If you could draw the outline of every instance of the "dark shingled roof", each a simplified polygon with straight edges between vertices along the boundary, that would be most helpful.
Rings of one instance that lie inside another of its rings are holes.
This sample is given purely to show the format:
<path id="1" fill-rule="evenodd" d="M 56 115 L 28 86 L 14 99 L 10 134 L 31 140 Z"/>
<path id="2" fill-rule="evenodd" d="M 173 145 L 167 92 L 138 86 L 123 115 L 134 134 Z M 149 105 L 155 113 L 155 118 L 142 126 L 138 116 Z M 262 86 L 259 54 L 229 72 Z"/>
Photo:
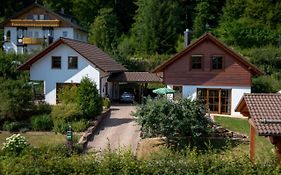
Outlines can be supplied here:
<path id="1" fill-rule="evenodd" d="M 281 94 L 258 94 L 252 93 L 254 94 L 245 94 L 239 103 L 235 110 L 236 111 L 241 112 L 246 109 L 249 113 L 250 120 L 251 124 L 253 124 L 256 129 L 258 133 L 258 135 L 267 136 L 280 136 L 281 134 Z"/>
<path id="2" fill-rule="evenodd" d="M 115 73 L 109 76 L 108 81 L 115 82 L 162 82 L 162 79 L 155 74 L 147 72 L 124 72 L 120 73 Z"/>
<path id="3" fill-rule="evenodd" d="M 28 70 L 32 64 L 39 60 L 40 59 L 48 53 L 57 47 L 61 44 L 65 44 L 69 46 L 69 47 L 73 49 L 93 64 L 97 66 L 100 69 L 106 72 L 120 72 L 128 70 L 120 64 L 118 63 L 107 54 L 100 49 L 94 45 L 79 41 L 71 39 L 65 38 L 61 38 L 49 46 L 41 52 L 29 60 L 18 68 L 20 70 Z"/>

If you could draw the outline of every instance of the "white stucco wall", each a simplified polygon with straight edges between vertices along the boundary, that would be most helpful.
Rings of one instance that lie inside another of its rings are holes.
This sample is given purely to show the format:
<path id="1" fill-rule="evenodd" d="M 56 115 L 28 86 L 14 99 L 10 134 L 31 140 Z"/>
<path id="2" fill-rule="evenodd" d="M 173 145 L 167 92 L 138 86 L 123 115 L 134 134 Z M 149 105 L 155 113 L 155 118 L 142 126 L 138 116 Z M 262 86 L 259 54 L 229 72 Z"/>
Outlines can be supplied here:
<path id="1" fill-rule="evenodd" d="M 93 80 L 96 84 L 98 89 L 100 88 L 100 70 L 94 65 L 87 60 L 75 51 L 66 45 L 62 44 L 50 52 L 42 58 L 33 64 L 30 69 L 30 79 L 35 80 L 44 81 L 44 91 L 46 103 L 47 102 L 51 104 L 56 104 L 56 83 L 80 83 L 81 79 L 86 76 Z M 68 69 L 68 56 L 78 56 L 78 69 Z M 52 56 L 61 56 L 61 69 L 52 69 Z"/>
<path id="2" fill-rule="evenodd" d="M 231 115 L 235 116 L 239 116 L 242 115 L 238 112 L 236 112 L 234 111 L 239 102 L 242 97 L 244 93 L 251 93 L 251 87 L 230 86 L 198 86 L 188 85 L 184 85 L 182 91 L 183 97 L 187 98 L 196 99 L 197 97 L 197 88 L 207 88 L 212 89 L 210 88 L 219 89 L 231 89 Z M 167 85 L 167 87 L 172 89 L 173 87 L 173 85 Z"/>
<path id="3" fill-rule="evenodd" d="M 60 38 L 60 37 L 64 37 L 63 34 L 64 31 L 68 32 L 67 33 L 67 37 L 64 38 L 67 38 L 74 39 L 74 29 L 72 28 L 54 28 L 54 40 L 56 40 Z"/>

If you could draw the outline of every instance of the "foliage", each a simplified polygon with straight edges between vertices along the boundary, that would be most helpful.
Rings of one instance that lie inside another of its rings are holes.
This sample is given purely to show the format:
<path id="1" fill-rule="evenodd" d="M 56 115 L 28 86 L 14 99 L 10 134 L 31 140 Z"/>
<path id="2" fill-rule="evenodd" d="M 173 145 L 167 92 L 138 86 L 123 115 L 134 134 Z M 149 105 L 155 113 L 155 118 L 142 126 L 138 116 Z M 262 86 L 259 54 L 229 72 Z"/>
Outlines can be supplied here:
<path id="1" fill-rule="evenodd" d="M 261 77 L 254 78 L 252 84 L 252 92 L 259 93 L 275 93 L 281 90 L 281 82 L 270 76 L 259 76 Z"/>
<path id="2" fill-rule="evenodd" d="M 14 121 L 16 122 L 5 121 L 3 125 L 3 130 L 12 132 L 17 131 L 19 131 L 22 126 L 20 122 Z"/>
<path id="3" fill-rule="evenodd" d="M 174 48 L 178 33 L 179 29 L 179 13 L 180 9 L 179 5 L 176 1 L 170 0 L 160 0 L 156 1 L 152 0 L 138 0 L 136 3 L 138 7 L 135 18 L 135 22 L 131 30 L 131 36 L 136 44 L 132 45 L 132 47 L 135 46 L 136 53 L 149 54 L 153 54 L 157 53 L 159 54 L 166 53 L 170 53 L 174 52 Z"/>
<path id="4" fill-rule="evenodd" d="M 88 128 L 89 124 L 85 119 L 81 119 L 81 120 L 71 122 L 71 124 L 70 124 L 74 132 L 82 132 L 86 130 Z"/>
<path id="5" fill-rule="evenodd" d="M 71 104 L 60 104 L 53 106 L 52 113 L 51 111 L 51 115 L 54 121 L 56 120 L 73 121 L 81 118 L 81 112 L 80 112 L 78 107 L 77 104 L 73 103 L 69 103 Z"/>
<path id="6" fill-rule="evenodd" d="M 7 138 L 6 137 L 6 142 L 4 143 L 3 144 L 2 150 L 6 152 L 13 152 L 18 154 L 19 153 L 28 146 L 28 144 L 24 136 L 22 136 L 19 134 L 13 134 L 13 135 Z"/>
<path id="7" fill-rule="evenodd" d="M 77 101 L 77 96 L 78 92 L 77 94 L 78 87 L 75 85 L 71 85 L 67 86 L 63 86 L 60 90 L 59 88 L 58 97 L 58 101 L 61 103 L 67 104 L 70 103 L 76 103 Z"/>
<path id="8" fill-rule="evenodd" d="M 116 49 L 117 45 L 117 41 L 120 36 L 121 31 L 120 30 L 120 25 L 118 21 L 117 16 L 113 13 L 113 9 L 100 9 L 99 14 L 95 19 L 94 23 L 92 23 L 90 31 L 89 40 L 90 43 L 94 44 L 98 47 L 107 52 L 111 52 Z"/>
<path id="9" fill-rule="evenodd" d="M 42 103 L 44 104 L 38 104 L 33 107 L 35 107 L 34 112 L 36 114 L 50 114 L 52 110 L 52 106 L 46 103 Z"/>
<path id="10" fill-rule="evenodd" d="M 78 88 L 78 107 L 81 111 L 83 116 L 83 118 L 91 119 L 96 116 L 100 114 L 102 110 L 102 100 L 99 94 L 95 83 L 87 77 L 84 77 L 81 81 L 80 85 Z"/>
<path id="11" fill-rule="evenodd" d="M 103 107 L 107 108 L 106 109 L 110 108 L 111 104 L 111 102 L 109 98 L 103 98 L 103 102 L 102 100 L 103 104 Z"/>
<path id="12" fill-rule="evenodd" d="M 140 106 L 134 114 L 135 117 L 137 117 L 137 122 L 141 125 L 144 136 L 148 136 L 161 135 L 167 138 L 168 142 L 175 141 L 179 141 L 186 140 L 188 136 L 195 137 L 204 136 L 202 135 L 208 134 L 209 130 L 208 126 L 210 122 L 205 116 L 204 106 L 196 101 L 192 101 L 189 99 L 181 99 L 177 104 L 171 101 L 166 98 L 159 98 L 152 100 L 153 99 L 148 99 L 146 104 Z"/>
<path id="13" fill-rule="evenodd" d="M 68 128 L 70 123 L 64 120 L 60 119 L 56 120 L 53 120 L 54 125 L 53 130 L 54 132 L 58 133 L 65 134 Z"/>
<path id="14" fill-rule="evenodd" d="M 50 131 L 53 127 L 53 122 L 51 116 L 46 114 L 42 114 L 44 115 L 33 116 L 31 119 L 31 124 L 32 130 L 39 131 Z"/>

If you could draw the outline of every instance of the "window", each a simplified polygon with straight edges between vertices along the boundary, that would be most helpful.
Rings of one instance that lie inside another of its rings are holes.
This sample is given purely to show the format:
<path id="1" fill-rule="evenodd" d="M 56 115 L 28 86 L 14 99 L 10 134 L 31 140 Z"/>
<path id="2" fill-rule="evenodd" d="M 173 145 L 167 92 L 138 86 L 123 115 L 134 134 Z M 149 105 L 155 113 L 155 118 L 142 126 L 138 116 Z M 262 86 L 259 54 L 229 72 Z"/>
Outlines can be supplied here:
<path id="1" fill-rule="evenodd" d="M 34 31 L 34 38 L 39 38 L 39 32 L 38 31 Z"/>
<path id="2" fill-rule="evenodd" d="M 39 15 L 35 14 L 33 14 L 33 20 L 38 20 L 39 19 Z"/>
<path id="3" fill-rule="evenodd" d="M 191 58 L 191 68 L 194 69 L 202 69 L 202 56 L 200 55 L 192 55 Z"/>
<path id="4" fill-rule="evenodd" d="M 45 18 L 43 14 L 40 14 L 39 16 L 39 20 L 44 20 Z"/>
<path id="5" fill-rule="evenodd" d="M 68 33 L 67 31 L 63 31 L 62 35 L 64 36 L 62 37 L 67 37 Z"/>
<path id="6" fill-rule="evenodd" d="M 173 86 L 173 90 L 175 90 L 175 92 L 173 98 L 175 100 L 180 100 L 182 97 L 182 86 Z"/>
<path id="7" fill-rule="evenodd" d="M 6 33 L 6 37 L 5 41 L 8 41 L 9 42 L 11 38 L 11 31 L 9 29 Z"/>
<path id="8" fill-rule="evenodd" d="M 219 70 L 223 69 L 223 57 L 221 56 L 213 56 L 212 59 L 212 69 L 215 70 Z"/>
<path id="9" fill-rule="evenodd" d="M 60 69 L 61 67 L 61 57 L 57 56 L 53 56 L 52 59 L 52 68 L 55 69 Z"/>
<path id="10" fill-rule="evenodd" d="M 69 56 L 68 59 L 68 69 L 77 69 L 78 67 L 78 57 L 74 56 Z"/>

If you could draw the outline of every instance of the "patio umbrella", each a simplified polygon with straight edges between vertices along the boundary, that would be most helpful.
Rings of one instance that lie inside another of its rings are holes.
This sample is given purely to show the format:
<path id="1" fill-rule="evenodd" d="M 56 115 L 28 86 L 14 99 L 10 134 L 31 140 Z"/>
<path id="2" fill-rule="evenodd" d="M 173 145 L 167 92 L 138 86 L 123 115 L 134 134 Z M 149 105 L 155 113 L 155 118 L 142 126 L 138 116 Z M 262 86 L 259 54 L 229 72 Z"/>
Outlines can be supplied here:
<path id="1" fill-rule="evenodd" d="M 167 88 L 159 88 L 154 90 L 153 89 L 153 93 L 155 93 L 159 95 L 171 94 L 175 93 L 175 90 Z"/>

